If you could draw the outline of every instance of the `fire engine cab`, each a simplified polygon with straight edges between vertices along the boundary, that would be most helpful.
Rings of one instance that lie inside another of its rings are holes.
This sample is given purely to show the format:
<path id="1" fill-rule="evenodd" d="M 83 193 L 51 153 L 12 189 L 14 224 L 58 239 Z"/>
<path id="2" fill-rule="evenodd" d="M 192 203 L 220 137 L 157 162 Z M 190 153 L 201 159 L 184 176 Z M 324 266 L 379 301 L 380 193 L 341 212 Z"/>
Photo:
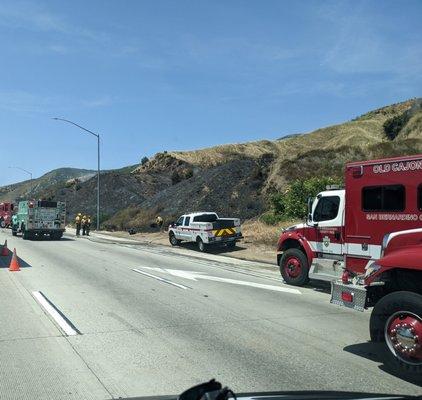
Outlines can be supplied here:
<path id="1" fill-rule="evenodd" d="M 303 285 L 311 278 L 332 281 L 332 303 L 362 311 L 366 308 L 374 306 L 371 316 L 370 327 L 371 340 L 385 342 L 390 356 L 399 366 L 412 371 L 422 372 L 422 155 L 347 163 L 345 170 L 345 188 L 320 192 L 308 205 L 308 215 L 305 223 L 293 226 L 283 231 L 279 239 L 277 256 L 281 274 L 288 284 Z"/>
<path id="2" fill-rule="evenodd" d="M 14 203 L 2 202 L 0 204 L 0 227 L 3 228 L 10 226 L 12 216 L 14 208 Z"/>

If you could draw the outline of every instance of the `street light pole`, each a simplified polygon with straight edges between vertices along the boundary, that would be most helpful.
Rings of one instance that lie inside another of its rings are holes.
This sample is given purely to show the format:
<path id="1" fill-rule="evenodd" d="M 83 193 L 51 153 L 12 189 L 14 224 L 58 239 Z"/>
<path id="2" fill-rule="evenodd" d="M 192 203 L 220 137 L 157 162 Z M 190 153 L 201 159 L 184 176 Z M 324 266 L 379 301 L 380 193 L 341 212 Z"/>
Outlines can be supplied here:
<path id="1" fill-rule="evenodd" d="M 97 221 L 96 225 L 97 229 L 97 233 L 99 231 L 100 223 L 100 137 L 101 136 L 97 135 Z"/>
<path id="2" fill-rule="evenodd" d="M 52 119 L 66 122 L 71 124 L 77 127 L 86 132 L 91 134 L 97 138 L 97 212 L 96 225 L 97 231 L 99 231 L 100 223 L 100 135 L 93 132 L 81 126 L 76 123 L 66 119 L 54 117 Z"/>
<path id="3" fill-rule="evenodd" d="M 32 183 L 33 177 L 33 176 L 31 172 L 24 169 L 20 167 L 14 166 L 9 166 L 8 168 L 18 169 L 30 175 L 30 190 L 31 192 L 33 188 L 32 187 L 33 181 Z"/>

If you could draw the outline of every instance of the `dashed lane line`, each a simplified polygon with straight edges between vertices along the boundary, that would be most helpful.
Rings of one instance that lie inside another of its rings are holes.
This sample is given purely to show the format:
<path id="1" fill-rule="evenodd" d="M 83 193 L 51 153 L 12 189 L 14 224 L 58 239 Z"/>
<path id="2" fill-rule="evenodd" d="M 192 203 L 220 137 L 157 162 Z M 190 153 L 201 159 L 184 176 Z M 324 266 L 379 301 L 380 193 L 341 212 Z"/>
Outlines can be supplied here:
<path id="1" fill-rule="evenodd" d="M 81 334 L 81 333 L 67 318 L 44 294 L 40 291 L 33 291 L 32 295 L 48 315 L 54 320 L 64 333 L 68 336 L 73 336 Z"/>

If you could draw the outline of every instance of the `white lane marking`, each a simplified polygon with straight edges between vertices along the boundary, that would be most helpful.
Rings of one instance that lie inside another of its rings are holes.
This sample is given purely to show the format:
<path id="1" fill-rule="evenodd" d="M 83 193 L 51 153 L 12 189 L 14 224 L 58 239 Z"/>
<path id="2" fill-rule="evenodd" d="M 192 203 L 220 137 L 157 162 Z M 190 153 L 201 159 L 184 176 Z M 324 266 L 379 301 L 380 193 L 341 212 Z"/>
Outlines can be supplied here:
<path id="1" fill-rule="evenodd" d="M 288 293 L 295 294 L 303 294 L 297 289 L 284 287 L 257 283 L 226 278 L 211 276 L 201 272 L 181 270 L 167 269 L 163 268 L 145 267 L 141 268 L 151 270 L 158 272 L 165 273 L 175 276 L 195 281 L 199 279 L 208 280 L 219 282 L 228 283 L 239 285 L 252 287 L 269 290 Z"/>
<path id="2" fill-rule="evenodd" d="M 185 290 L 190 288 L 181 284 L 176 283 L 160 277 L 145 272 L 138 269 L 132 269 L 133 271 L 144 275 L 155 279 L 162 282 L 172 285 L 179 288 L 183 289 Z"/>
<path id="3" fill-rule="evenodd" d="M 33 291 L 32 294 L 38 302 L 60 327 L 64 332 L 68 336 L 78 335 L 79 333 L 61 314 L 40 291 Z"/>

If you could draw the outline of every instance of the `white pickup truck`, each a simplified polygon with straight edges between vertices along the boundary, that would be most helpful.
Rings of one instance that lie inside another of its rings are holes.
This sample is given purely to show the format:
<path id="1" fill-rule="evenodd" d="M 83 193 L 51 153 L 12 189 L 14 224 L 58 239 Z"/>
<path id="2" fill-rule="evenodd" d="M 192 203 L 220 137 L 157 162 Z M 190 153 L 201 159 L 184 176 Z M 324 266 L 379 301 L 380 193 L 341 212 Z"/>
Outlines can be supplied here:
<path id="1" fill-rule="evenodd" d="M 183 215 L 175 223 L 170 225 L 168 230 L 169 236 L 169 240 L 172 246 L 176 246 L 183 241 L 192 242 L 196 242 L 199 251 L 204 252 L 208 245 L 225 245 L 229 247 L 234 247 L 237 241 L 242 238 L 240 222 L 240 218 L 219 218 L 217 214 L 212 212 L 197 212 Z"/>

